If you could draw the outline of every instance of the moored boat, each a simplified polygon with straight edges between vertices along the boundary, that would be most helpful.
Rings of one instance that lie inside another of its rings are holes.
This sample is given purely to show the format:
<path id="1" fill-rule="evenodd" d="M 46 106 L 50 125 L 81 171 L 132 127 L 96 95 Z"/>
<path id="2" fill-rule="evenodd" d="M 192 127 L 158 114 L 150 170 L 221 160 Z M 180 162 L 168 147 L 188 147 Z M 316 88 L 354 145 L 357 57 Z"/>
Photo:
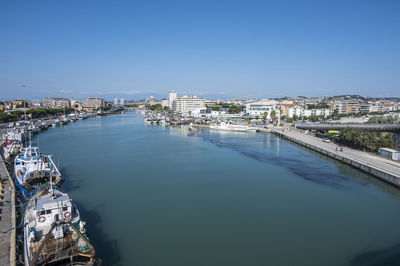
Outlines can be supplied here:
<path id="1" fill-rule="evenodd" d="M 232 131 L 249 132 L 256 132 L 256 129 L 257 128 L 246 125 L 237 124 L 233 124 L 222 122 L 219 124 L 214 124 L 210 125 L 210 129 L 224 130 L 228 131 Z"/>
<path id="2" fill-rule="evenodd" d="M 51 187 L 47 190 L 41 191 L 30 199 L 25 210 L 24 223 L 24 258 L 26 266 L 35 265 L 96 265 L 95 250 L 89 241 L 85 228 L 85 222 L 82 221 L 78 210 L 67 194 Z"/>
<path id="3" fill-rule="evenodd" d="M 61 174 L 50 156 L 45 156 L 39 153 L 38 148 L 30 146 L 22 149 L 22 153 L 18 154 L 14 160 L 14 170 L 16 183 L 25 199 L 29 199 L 30 198 L 39 191 L 46 189 L 48 184 L 50 180 L 58 187 L 63 181 Z"/>
<path id="4" fill-rule="evenodd" d="M 23 135 L 21 132 L 11 132 L 12 131 L 9 132 L 3 136 L 3 142 L 2 144 L 3 148 L 2 152 L 5 159 L 7 159 L 18 154 L 20 151 L 22 147 Z"/>

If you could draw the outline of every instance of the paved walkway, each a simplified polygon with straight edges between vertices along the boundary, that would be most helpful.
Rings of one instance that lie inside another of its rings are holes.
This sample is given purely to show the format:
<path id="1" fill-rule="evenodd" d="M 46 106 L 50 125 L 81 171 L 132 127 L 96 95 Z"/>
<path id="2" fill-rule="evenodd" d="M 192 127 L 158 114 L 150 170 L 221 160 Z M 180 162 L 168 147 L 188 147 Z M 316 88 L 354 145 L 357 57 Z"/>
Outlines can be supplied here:
<path id="1" fill-rule="evenodd" d="M 343 147 L 343 151 L 336 151 L 337 144 L 331 143 L 324 143 L 321 138 L 316 137 L 291 130 L 286 130 L 284 131 L 275 129 L 275 131 L 285 135 L 299 140 L 317 147 L 337 154 L 350 159 L 364 164 L 379 170 L 387 172 L 392 175 L 400 178 L 400 162 L 395 161 L 388 159 L 369 153 L 357 150 L 352 149 L 347 147 Z"/>
<path id="2" fill-rule="evenodd" d="M 14 194 L 13 192 L 14 188 L 13 184 L 11 184 L 9 179 L 8 172 L 2 159 L 0 154 L 0 179 L 2 188 L 1 192 L 0 201 L 0 265 L 15 265 L 15 209 L 11 206 L 16 204 L 13 198 Z M 10 254 L 14 254 L 14 256 L 10 256 Z"/>

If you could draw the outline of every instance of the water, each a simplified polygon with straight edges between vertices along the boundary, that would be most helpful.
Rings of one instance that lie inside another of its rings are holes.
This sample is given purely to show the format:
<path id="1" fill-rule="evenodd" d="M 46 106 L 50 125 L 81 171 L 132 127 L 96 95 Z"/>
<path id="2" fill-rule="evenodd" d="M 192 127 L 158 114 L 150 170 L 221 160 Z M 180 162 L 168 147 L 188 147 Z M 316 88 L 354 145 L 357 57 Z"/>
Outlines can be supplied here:
<path id="1" fill-rule="evenodd" d="M 398 190 L 362 172 L 269 134 L 232 133 L 204 130 L 191 131 L 186 128 L 166 128 L 144 124 L 142 116 L 131 112 L 121 115 L 95 118 L 77 122 L 60 128 L 52 128 L 38 136 L 41 149 L 44 154 L 53 154 L 55 162 L 59 161 L 61 170 L 66 180 L 62 187 L 73 198 L 87 224 L 88 231 L 98 254 L 106 265 L 327 265 L 397 265 L 400 258 L 400 194 Z"/>

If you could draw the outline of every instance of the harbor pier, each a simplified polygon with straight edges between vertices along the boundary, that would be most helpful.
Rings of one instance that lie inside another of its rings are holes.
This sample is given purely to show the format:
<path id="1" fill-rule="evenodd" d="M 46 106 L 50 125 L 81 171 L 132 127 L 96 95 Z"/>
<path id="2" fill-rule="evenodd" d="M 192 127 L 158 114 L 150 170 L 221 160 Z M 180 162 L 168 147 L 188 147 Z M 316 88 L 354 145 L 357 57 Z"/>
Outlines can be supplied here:
<path id="1" fill-rule="evenodd" d="M 325 143 L 319 138 L 289 129 L 273 129 L 272 133 L 298 144 L 350 165 L 374 176 L 397 187 L 400 187 L 400 163 L 362 151 L 356 150 L 346 147 L 342 150 L 338 149 L 338 145 L 334 143 Z"/>
<path id="2" fill-rule="evenodd" d="M 15 200 L 15 189 L 14 184 L 10 176 L 2 157 L 0 155 L 0 224 L 0 265 L 9 265 L 13 266 L 16 265 L 16 223 Z"/>

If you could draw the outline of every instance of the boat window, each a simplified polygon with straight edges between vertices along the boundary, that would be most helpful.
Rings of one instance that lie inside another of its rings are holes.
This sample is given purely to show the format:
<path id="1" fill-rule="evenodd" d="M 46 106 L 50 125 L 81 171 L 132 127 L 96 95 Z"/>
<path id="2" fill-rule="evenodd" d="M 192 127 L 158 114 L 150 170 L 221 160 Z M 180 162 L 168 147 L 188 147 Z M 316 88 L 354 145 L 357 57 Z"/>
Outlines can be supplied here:
<path id="1" fill-rule="evenodd" d="M 40 215 L 45 215 L 45 211 L 40 211 Z"/>
<path id="2" fill-rule="evenodd" d="M 51 214 L 51 210 L 46 210 L 46 214 Z"/>
<path id="3" fill-rule="evenodd" d="M 63 211 L 67 211 L 69 209 L 67 207 L 63 207 Z"/>

